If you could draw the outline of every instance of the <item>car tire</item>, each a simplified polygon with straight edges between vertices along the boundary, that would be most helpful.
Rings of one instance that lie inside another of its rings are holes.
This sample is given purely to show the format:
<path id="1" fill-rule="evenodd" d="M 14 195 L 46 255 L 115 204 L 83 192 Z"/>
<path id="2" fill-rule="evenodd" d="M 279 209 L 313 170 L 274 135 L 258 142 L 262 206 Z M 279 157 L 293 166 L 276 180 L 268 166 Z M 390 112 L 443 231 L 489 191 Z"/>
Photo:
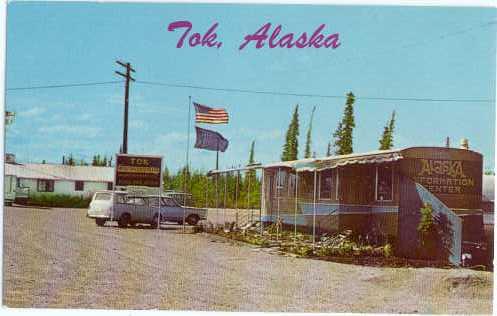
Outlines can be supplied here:
<path id="1" fill-rule="evenodd" d="M 151 223 L 150 222 L 151 228 L 156 229 L 158 225 L 157 222 L 158 213 L 157 215 L 156 213 L 153 217 L 153 219 Z"/>
<path id="2" fill-rule="evenodd" d="M 118 220 L 118 226 L 121 228 L 127 228 L 131 221 L 131 217 L 130 214 L 126 213 L 124 214 L 122 214 Z"/>
<path id="3" fill-rule="evenodd" d="M 97 226 L 104 226 L 104 225 L 106 221 L 105 219 L 101 218 L 96 218 L 95 221 Z"/>
<path id="4" fill-rule="evenodd" d="M 198 224 L 196 223 L 198 223 L 200 219 L 198 215 L 190 215 L 186 218 L 186 221 L 189 225 L 194 226 Z"/>

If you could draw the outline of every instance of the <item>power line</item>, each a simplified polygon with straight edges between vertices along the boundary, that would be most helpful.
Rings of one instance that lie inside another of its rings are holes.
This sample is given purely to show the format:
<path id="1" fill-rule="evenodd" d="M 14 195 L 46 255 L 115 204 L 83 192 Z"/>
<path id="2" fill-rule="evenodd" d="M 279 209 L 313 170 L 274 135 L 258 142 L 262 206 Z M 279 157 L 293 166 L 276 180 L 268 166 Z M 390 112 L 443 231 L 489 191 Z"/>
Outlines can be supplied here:
<path id="1" fill-rule="evenodd" d="M 221 88 L 184 84 L 178 84 L 158 82 L 136 80 L 136 83 L 141 84 L 159 86 L 164 86 L 176 88 L 186 88 L 215 91 L 234 92 L 269 95 L 290 96 L 307 97 L 328 98 L 345 99 L 346 95 L 333 95 L 311 94 L 307 94 L 288 92 L 268 91 L 232 88 Z M 397 101 L 433 102 L 463 102 L 486 103 L 492 103 L 496 101 L 493 99 L 465 99 L 443 98 L 429 98 L 385 97 L 356 96 L 357 99 L 370 100 Z"/>
<path id="2" fill-rule="evenodd" d="M 111 84 L 122 83 L 122 81 L 106 81 L 102 82 L 97 82 L 79 83 L 61 84 L 57 85 L 35 86 L 20 87 L 10 88 L 5 89 L 8 91 L 24 90 L 45 89 L 59 88 L 76 87 L 88 86 L 105 85 Z"/>
<path id="3" fill-rule="evenodd" d="M 230 92 L 267 95 L 288 96 L 305 97 L 324 98 L 343 99 L 347 96 L 341 95 L 329 95 L 304 93 L 269 91 L 247 89 L 231 88 L 224 88 L 212 87 L 188 84 L 180 84 L 160 82 L 136 80 L 136 83 L 140 84 L 156 86 L 163 86 L 175 88 L 186 88 L 204 90 Z M 356 96 L 357 99 L 369 100 L 392 101 L 434 102 L 456 102 L 489 103 L 494 103 L 496 99 L 483 99 L 469 98 L 465 99 L 447 98 L 428 98 L 406 97 L 382 97 L 360 96 Z M 43 86 L 32 86 L 26 87 L 6 88 L 7 91 L 25 90 L 58 88 L 77 87 L 114 84 L 121 83 L 124 81 L 106 81 L 104 82 L 76 83 L 70 84 L 51 85 Z"/>

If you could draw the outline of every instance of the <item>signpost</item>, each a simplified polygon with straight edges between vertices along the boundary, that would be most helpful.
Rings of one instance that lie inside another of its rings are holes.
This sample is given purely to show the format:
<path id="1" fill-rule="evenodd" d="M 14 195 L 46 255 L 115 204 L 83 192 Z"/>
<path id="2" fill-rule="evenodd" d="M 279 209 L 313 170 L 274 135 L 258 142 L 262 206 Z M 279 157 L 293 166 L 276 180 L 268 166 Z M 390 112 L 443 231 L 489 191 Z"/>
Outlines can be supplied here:
<path id="1" fill-rule="evenodd" d="M 115 180 L 115 186 L 143 186 L 147 187 L 160 188 L 161 182 L 161 174 L 162 156 L 156 156 L 134 155 L 124 154 L 117 154 L 116 157 Z"/>
<path id="2" fill-rule="evenodd" d="M 121 154 L 116 154 L 115 180 L 114 187 L 124 187 L 131 186 L 136 187 L 136 186 L 156 188 L 158 189 L 158 205 L 157 228 L 160 229 L 160 209 L 161 201 L 162 179 L 162 156 L 141 155 Z"/>

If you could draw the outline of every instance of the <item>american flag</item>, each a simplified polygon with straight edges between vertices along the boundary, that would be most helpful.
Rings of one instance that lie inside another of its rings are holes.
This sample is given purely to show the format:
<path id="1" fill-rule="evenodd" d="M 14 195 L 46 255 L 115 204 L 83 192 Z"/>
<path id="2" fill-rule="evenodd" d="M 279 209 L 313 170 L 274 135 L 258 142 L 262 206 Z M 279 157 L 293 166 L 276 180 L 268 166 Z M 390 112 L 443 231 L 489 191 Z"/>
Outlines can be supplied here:
<path id="1" fill-rule="evenodd" d="M 228 123 L 229 118 L 228 114 L 225 109 L 221 108 L 212 108 L 193 102 L 196 112 L 196 123 L 222 124 Z"/>

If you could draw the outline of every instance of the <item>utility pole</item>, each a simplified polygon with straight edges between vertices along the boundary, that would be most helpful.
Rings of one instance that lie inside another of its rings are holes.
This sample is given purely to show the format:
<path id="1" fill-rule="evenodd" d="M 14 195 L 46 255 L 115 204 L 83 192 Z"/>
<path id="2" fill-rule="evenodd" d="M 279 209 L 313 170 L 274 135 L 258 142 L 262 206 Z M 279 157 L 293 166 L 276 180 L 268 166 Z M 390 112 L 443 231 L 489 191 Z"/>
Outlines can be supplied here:
<path id="1" fill-rule="evenodd" d="M 129 90 L 130 80 L 135 81 L 135 79 L 131 77 L 131 72 L 135 72 L 130 63 L 125 63 L 118 60 L 117 59 L 116 63 L 126 68 L 126 75 L 116 70 L 115 73 L 125 78 L 126 79 L 125 86 L 124 112 L 123 137 L 122 148 L 121 153 L 127 153 L 127 148 L 128 148 L 127 144 L 128 128 L 128 116 L 129 94 Z"/>

